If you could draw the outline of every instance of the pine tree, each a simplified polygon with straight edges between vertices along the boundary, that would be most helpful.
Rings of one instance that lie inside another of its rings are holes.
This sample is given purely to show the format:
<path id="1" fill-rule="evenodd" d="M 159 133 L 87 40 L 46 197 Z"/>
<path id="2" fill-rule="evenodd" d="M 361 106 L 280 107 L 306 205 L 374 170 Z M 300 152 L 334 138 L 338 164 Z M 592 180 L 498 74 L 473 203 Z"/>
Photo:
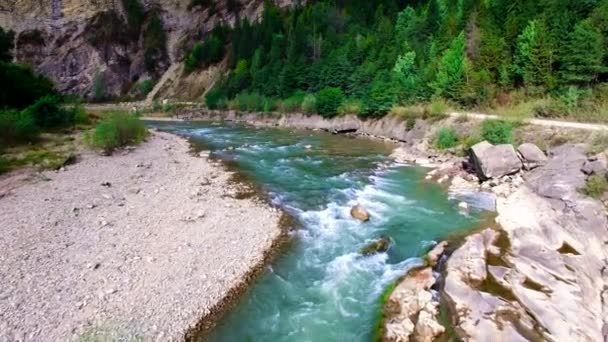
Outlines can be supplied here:
<path id="1" fill-rule="evenodd" d="M 603 60 L 604 56 L 603 41 L 602 35 L 586 20 L 576 24 L 575 28 L 569 35 L 564 48 L 565 53 L 561 59 L 562 67 L 562 71 L 561 76 L 564 82 L 570 84 L 583 85 L 587 86 L 596 79 L 598 74 L 603 71 Z"/>
<path id="2" fill-rule="evenodd" d="M 416 100 L 420 85 L 420 80 L 416 71 L 416 67 L 415 63 L 416 59 L 416 52 L 410 51 L 398 57 L 393 69 L 393 73 L 395 80 L 399 87 L 398 86 L 397 92 L 400 100 L 406 102 L 412 102 Z"/>
<path id="3" fill-rule="evenodd" d="M 435 95 L 453 99 L 457 99 L 460 94 L 460 88 L 464 85 L 466 68 L 465 61 L 465 43 L 464 34 L 462 31 L 452 42 L 449 49 L 444 52 L 439 62 L 438 68 L 435 81 L 431 85 L 435 92 Z"/>

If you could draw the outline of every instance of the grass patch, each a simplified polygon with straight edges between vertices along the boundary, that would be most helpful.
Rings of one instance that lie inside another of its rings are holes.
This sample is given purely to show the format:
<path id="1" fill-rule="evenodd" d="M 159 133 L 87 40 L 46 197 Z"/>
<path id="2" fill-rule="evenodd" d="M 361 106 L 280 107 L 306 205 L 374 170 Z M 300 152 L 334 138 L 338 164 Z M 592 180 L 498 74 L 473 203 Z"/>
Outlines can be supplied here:
<path id="1" fill-rule="evenodd" d="M 397 279 L 386 287 L 378 300 L 379 304 L 380 312 L 376 321 L 374 325 L 372 341 L 376 342 L 380 342 L 383 340 L 384 330 L 384 324 L 386 317 L 385 318 L 384 306 L 388 301 L 391 295 L 402 279 Z"/>
<path id="2" fill-rule="evenodd" d="M 606 179 L 605 175 L 593 175 L 588 178 L 584 187 L 580 189 L 581 193 L 590 197 L 597 199 L 601 198 L 604 193 L 608 190 L 608 182 Z"/>
<path id="3" fill-rule="evenodd" d="M 115 149 L 128 145 L 141 143 L 145 138 L 147 134 L 147 129 L 143 123 L 138 117 L 121 112 L 110 113 L 110 116 L 98 123 L 92 132 L 88 132 L 85 136 L 85 141 L 91 146 L 95 148 L 100 149 L 107 153 L 111 153 Z"/>
<path id="4" fill-rule="evenodd" d="M 513 124 L 509 122 L 501 120 L 484 120 L 481 129 L 481 138 L 493 144 L 508 144 L 512 143 L 512 134 Z"/>
<path id="5" fill-rule="evenodd" d="M 600 153 L 608 149 L 608 132 L 597 132 L 592 135 L 591 139 L 591 143 L 589 147 L 589 153 L 594 154 Z"/>
<path id="6" fill-rule="evenodd" d="M 458 143 L 459 139 L 455 129 L 445 127 L 438 130 L 435 143 L 436 148 L 441 150 L 450 148 L 455 147 Z"/>

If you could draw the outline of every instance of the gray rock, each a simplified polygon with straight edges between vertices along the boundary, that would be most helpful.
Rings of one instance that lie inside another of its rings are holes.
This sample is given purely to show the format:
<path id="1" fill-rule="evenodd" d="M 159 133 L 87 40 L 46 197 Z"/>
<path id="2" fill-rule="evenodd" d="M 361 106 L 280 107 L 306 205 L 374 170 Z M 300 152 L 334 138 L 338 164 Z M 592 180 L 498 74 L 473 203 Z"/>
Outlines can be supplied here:
<path id="1" fill-rule="evenodd" d="M 362 248 L 360 252 L 363 256 L 367 256 L 388 251 L 390 247 L 391 241 L 389 237 L 385 236 L 382 237 L 371 242 Z"/>
<path id="2" fill-rule="evenodd" d="M 471 159 L 477 173 L 481 179 L 499 178 L 500 177 L 518 172 L 522 167 L 522 163 L 512 145 L 505 144 L 501 145 L 493 145 L 486 141 L 484 141 L 474 145 L 471 149 Z"/>
<path id="3" fill-rule="evenodd" d="M 519 146 L 517 150 L 522 160 L 525 169 L 530 170 L 545 164 L 547 160 L 547 157 L 543 151 L 535 145 L 530 143 L 524 143 Z"/>
<path id="4" fill-rule="evenodd" d="M 584 147 L 570 144 L 566 144 L 549 152 L 550 157 L 545 166 L 535 169 L 528 175 L 527 180 L 528 184 L 535 192 L 544 197 L 556 199 L 564 199 L 573 194 L 585 184 L 585 175 L 580 171 L 587 160 Z"/>
<path id="5" fill-rule="evenodd" d="M 608 161 L 604 153 L 600 153 L 586 161 L 583 165 L 581 171 L 588 175 L 599 175 L 606 174 L 608 167 Z"/>

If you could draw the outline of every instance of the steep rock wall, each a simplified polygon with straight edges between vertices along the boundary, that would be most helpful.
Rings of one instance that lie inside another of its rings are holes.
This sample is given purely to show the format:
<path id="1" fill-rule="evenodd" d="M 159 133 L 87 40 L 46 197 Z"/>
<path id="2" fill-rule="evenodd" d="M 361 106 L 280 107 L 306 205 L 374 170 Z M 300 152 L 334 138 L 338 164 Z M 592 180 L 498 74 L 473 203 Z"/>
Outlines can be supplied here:
<path id="1" fill-rule="evenodd" d="M 227 0 L 215 1 L 213 13 L 200 6 L 190 8 L 190 0 L 138 0 L 145 14 L 141 26 L 135 29 L 129 26 L 122 0 L 0 0 L 0 27 L 16 31 L 15 58 L 17 62 L 30 64 L 38 71 L 53 79 L 61 92 L 80 95 L 90 99 L 98 97 L 117 98 L 129 93 L 133 94 L 137 83 L 147 79 L 158 80 L 169 67 L 183 58 L 184 53 L 197 39 L 201 39 L 219 23 L 231 25 L 241 16 L 255 21 L 261 14 L 264 0 L 240 0 L 236 11 L 229 11 Z M 147 57 L 143 31 L 154 15 L 159 17 L 166 36 L 166 45 L 161 52 Z M 292 0 L 281 0 L 276 3 L 282 7 L 294 5 Z"/>

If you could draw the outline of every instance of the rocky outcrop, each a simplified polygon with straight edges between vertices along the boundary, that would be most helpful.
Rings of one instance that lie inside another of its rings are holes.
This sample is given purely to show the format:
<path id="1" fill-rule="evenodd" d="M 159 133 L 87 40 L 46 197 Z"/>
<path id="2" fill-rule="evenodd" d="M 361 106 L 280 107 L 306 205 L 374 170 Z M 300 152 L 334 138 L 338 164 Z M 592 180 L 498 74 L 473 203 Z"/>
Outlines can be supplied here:
<path id="1" fill-rule="evenodd" d="M 432 288 L 437 280 L 432 270 L 448 243 L 443 242 L 436 245 L 426 256 L 426 266 L 412 270 L 398 283 L 385 304 L 384 311 L 385 316 L 383 341 L 401 342 L 414 341 L 433 341 L 445 332 L 445 327 L 440 324 L 437 318 L 439 310 L 439 299 L 436 292 Z"/>
<path id="2" fill-rule="evenodd" d="M 600 153 L 589 158 L 583 165 L 581 171 L 587 175 L 605 175 L 608 168 L 608 159 L 606 153 Z"/>
<path id="3" fill-rule="evenodd" d="M 358 204 L 354 206 L 351 209 L 350 213 L 352 217 L 363 222 L 369 221 L 370 218 L 370 214 L 362 205 Z"/>
<path id="4" fill-rule="evenodd" d="M 486 141 L 484 141 L 474 145 L 471 149 L 471 160 L 479 177 L 483 180 L 492 178 L 496 178 L 515 173 L 519 171 L 522 167 L 522 163 L 515 151 L 512 145 L 507 144 L 497 145 L 493 145 Z"/>
<path id="5" fill-rule="evenodd" d="M 533 144 L 529 143 L 525 143 L 520 145 L 517 149 L 522 161 L 525 170 L 531 170 L 544 164 L 547 160 L 545 153 L 537 146 Z"/>
<path id="6" fill-rule="evenodd" d="M 263 9 L 264 0 L 237 0 L 237 11 L 228 5 L 229 0 L 213 1 L 214 10 L 200 6 L 190 7 L 191 0 L 138 0 L 144 14 L 140 23 L 128 23 L 128 15 L 122 0 L 56 0 L 52 1 L 19 0 L 15 1 L 0 1 L 0 27 L 16 31 L 16 42 L 15 57 L 18 62 L 30 64 L 39 72 L 51 78 L 56 84 L 59 91 L 83 96 L 90 99 L 99 97 L 116 98 L 128 94 L 138 94 L 138 84 L 145 80 L 157 81 L 170 66 L 181 61 L 186 51 L 197 41 L 203 39 L 217 24 L 233 25 L 239 17 L 254 21 L 260 17 Z M 147 28 L 154 17 L 159 19 L 166 39 L 163 45 L 148 50 Z M 289 0 L 274 1 L 280 7 L 292 6 L 295 1 Z M 174 82 L 179 83 L 180 75 Z"/>
<path id="7" fill-rule="evenodd" d="M 607 278 L 606 269 L 608 226 L 605 209 L 599 202 L 582 196 L 576 190 L 585 182 L 585 176 L 580 170 L 586 160 L 584 146 L 565 145 L 551 151 L 547 163 L 526 175 L 527 182 L 505 198 L 499 197 L 497 203 L 499 230 L 486 230 L 468 237 L 465 243 L 452 254 L 447 264 L 444 294 L 454 313 L 456 333 L 465 340 L 478 341 L 501 340 L 507 341 L 530 340 L 563 341 L 604 341 L 606 328 L 605 290 Z"/>

